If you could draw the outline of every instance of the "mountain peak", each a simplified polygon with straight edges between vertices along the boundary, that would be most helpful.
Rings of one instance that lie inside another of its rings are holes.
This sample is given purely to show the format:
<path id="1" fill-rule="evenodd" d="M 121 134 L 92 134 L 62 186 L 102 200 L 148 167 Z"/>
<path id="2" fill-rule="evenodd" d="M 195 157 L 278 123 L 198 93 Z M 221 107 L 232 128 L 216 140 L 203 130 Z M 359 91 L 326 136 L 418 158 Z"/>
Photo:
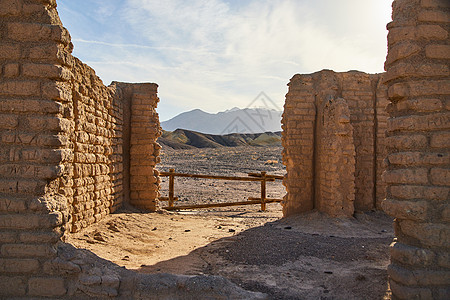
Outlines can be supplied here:
<path id="1" fill-rule="evenodd" d="M 281 118 L 282 112 L 264 108 L 250 108 L 242 109 L 234 107 L 225 111 L 214 114 L 205 112 L 200 109 L 194 109 L 190 111 L 182 113 L 167 121 L 161 123 L 162 128 L 167 131 L 172 131 L 179 128 L 207 134 L 253 133 L 274 132 L 281 131 Z M 263 113 L 262 110 L 267 111 L 271 113 Z"/>
<path id="2" fill-rule="evenodd" d="M 225 110 L 223 113 L 232 112 L 241 110 L 241 109 L 237 107 L 233 107 L 233 108 Z"/>

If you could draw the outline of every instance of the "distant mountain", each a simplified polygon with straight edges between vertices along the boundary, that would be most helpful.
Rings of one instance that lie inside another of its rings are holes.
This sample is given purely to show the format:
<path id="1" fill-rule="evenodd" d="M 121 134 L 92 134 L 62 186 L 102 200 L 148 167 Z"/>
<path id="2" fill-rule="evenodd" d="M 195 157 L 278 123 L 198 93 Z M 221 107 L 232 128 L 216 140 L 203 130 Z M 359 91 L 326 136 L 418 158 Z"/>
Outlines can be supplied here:
<path id="1" fill-rule="evenodd" d="M 224 135 L 219 135 L 205 134 L 193 131 L 182 129 L 178 129 L 172 132 L 168 131 L 163 131 L 162 137 L 159 137 L 158 141 L 163 147 L 167 147 L 175 149 L 209 148 L 211 148 L 245 146 L 277 146 L 281 145 L 281 132 L 276 132 L 274 133 L 270 132 L 255 134 L 242 134 L 236 133 Z"/>
<path id="2" fill-rule="evenodd" d="M 252 108 L 240 109 L 236 107 L 226 111 L 214 114 L 208 113 L 198 109 L 182 113 L 167 121 L 161 123 L 162 128 L 167 131 L 173 131 L 177 129 L 184 129 L 209 134 L 220 134 L 220 135 L 232 133 L 252 133 L 275 132 L 281 131 L 281 111 L 272 110 L 261 108 Z"/>

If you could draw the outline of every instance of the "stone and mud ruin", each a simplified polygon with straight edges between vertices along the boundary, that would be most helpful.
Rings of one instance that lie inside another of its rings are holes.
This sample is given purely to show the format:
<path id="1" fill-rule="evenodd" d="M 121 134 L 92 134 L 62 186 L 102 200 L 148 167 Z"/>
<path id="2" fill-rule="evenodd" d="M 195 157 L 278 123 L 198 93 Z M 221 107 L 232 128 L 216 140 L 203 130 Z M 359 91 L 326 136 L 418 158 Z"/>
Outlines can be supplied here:
<path id="1" fill-rule="evenodd" d="M 380 208 L 380 204 L 385 196 L 385 186 L 381 178 L 386 154 L 384 133 L 387 125 L 387 114 L 384 108 L 387 104 L 387 89 L 383 83 L 383 74 L 372 75 L 354 71 L 340 73 L 324 70 L 313 74 L 303 75 L 297 74 L 290 80 L 283 117 L 283 159 L 287 169 L 284 183 L 287 190 L 284 206 L 284 215 L 296 214 L 314 209 L 325 212 L 333 216 L 352 216 L 355 211 L 367 211 Z"/>
<path id="2" fill-rule="evenodd" d="M 51 298 L 110 297 L 143 299 L 220 297 L 234 299 L 265 298 L 262 294 L 245 291 L 222 277 L 136 274 L 63 242 L 66 236 L 98 221 L 126 203 L 153 211 L 157 210 L 160 180 L 156 169 L 160 148 L 156 141 L 161 132 L 156 107 L 158 102 L 157 85 L 151 83 L 135 84 L 115 82 L 106 87 L 92 69 L 70 54 L 73 47 L 69 34 L 58 17 L 55 0 L 0 0 L 0 298 L 45 297 Z M 285 217 L 315 209 L 336 217 L 350 217 L 356 211 L 383 210 L 394 218 L 395 239 L 391 246 L 391 264 L 388 269 L 392 294 L 394 299 L 450 299 L 450 210 L 449 201 L 450 179 L 450 85 L 449 2 L 445 0 L 394 0 L 393 5 L 393 21 L 388 24 L 388 55 L 385 65 L 386 73 L 371 75 L 354 71 L 339 73 L 327 70 L 307 75 L 296 75 L 290 80 L 283 119 L 283 157 L 288 171 L 284 181 L 287 191 L 283 205 Z"/>

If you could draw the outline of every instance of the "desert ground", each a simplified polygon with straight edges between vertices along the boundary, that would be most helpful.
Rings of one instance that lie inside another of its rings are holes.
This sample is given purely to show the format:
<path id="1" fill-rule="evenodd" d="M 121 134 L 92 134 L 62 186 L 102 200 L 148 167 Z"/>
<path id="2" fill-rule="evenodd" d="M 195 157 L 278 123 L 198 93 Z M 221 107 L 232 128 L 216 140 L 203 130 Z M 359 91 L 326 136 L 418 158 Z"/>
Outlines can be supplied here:
<path id="1" fill-rule="evenodd" d="M 77 247 L 86 249 L 123 267 L 145 273 L 170 273 L 191 275 L 206 274 L 223 276 L 246 289 L 266 293 L 270 299 L 390 299 L 386 269 L 389 262 L 388 247 L 393 237 L 392 220 L 381 212 L 357 213 L 352 219 L 333 219 L 317 212 L 282 219 L 282 209 L 280 203 L 268 204 L 266 211 L 261 211 L 258 205 L 208 209 L 186 210 L 170 212 L 163 210 L 156 213 L 149 213 L 127 206 L 98 223 L 78 233 L 69 235 L 66 241 Z M 285 171 L 281 161 L 281 147 L 226 147 L 213 149 L 195 149 L 183 150 L 163 149 L 162 160 L 159 169 L 165 171 L 172 167 L 178 172 L 220 175 L 246 176 L 250 172 L 266 171 L 270 174 L 283 175 Z M 259 183 L 233 182 L 199 179 L 176 178 L 175 195 L 179 197 L 179 204 L 194 204 L 241 200 L 259 195 Z M 268 183 L 268 197 L 281 198 L 285 192 L 280 181 Z M 167 196 L 167 178 L 163 178 L 161 194 Z"/>

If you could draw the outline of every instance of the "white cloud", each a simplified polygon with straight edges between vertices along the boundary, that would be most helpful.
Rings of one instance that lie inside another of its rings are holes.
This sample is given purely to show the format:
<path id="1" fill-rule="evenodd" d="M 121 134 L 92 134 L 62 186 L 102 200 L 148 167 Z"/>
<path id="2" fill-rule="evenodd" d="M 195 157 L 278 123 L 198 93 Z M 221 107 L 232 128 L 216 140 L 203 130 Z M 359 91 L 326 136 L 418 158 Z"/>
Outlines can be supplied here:
<path id="1" fill-rule="evenodd" d="M 264 90 L 281 108 L 288 81 L 296 73 L 310 73 L 324 68 L 345 71 L 353 69 L 369 72 L 382 72 L 386 51 L 386 36 L 385 25 L 388 21 L 391 0 L 296 0 L 258 0 L 236 1 L 208 0 L 129 0 L 121 2 L 121 9 L 117 9 L 118 2 L 110 2 L 97 12 L 101 23 L 115 21 L 116 30 L 110 27 L 102 39 L 79 35 L 74 36 L 75 47 L 83 51 L 76 51 L 82 60 L 85 54 L 88 62 L 107 83 L 111 80 L 134 81 L 153 81 L 159 84 L 161 118 L 165 119 L 187 109 L 199 108 L 213 112 L 236 106 L 245 107 L 260 92 Z M 98 59 L 94 59 L 92 53 L 99 53 Z"/>

